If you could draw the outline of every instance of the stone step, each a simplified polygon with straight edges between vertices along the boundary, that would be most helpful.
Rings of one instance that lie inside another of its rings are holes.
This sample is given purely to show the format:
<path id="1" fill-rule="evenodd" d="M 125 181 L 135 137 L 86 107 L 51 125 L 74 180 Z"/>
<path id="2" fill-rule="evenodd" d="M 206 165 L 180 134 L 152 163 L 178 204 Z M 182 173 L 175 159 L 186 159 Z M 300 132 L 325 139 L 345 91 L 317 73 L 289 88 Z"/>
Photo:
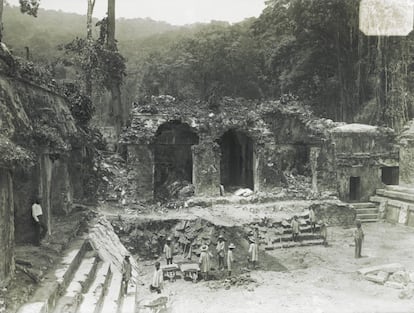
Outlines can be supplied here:
<path id="1" fill-rule="evenodd" d="M 356 213 L 357 215 L 360 214 L 378 214 L 379 210 L 376 206 L 375 208 L 358 209 L 356 209 Z"/>
<path id="2" fill-rule="evenodd" d="M 59 313 L 63 312 L 68 313 L 75 313 L 79 304 L 81 300 L 81 293 L 88 289 L 91 282 L 95 274 L 96 269 L 98 262 L 97 257 L 93 256 L 91 257 L 87 257 L 82 260 L 71 282 L 67 288 L 63 296 L 58 300 L 54 310 L 55 313 Z"/>
<path id="3" fill-rule="evenodd" d="M 311 233 L 312 227 L 310 225 L 302 226 L 301 224 L 300 229 L 301 233 Z M 289 225 L 289 227 L 284 229 L 283 232 L 284 236 L 286 234 L 290 234 L 292 233 L 292 229 Z M 318 232 L 320 229 L 320 225 L 318 224 L 316 224 L 315 227 L 316 232 Z"/>
<path id="4" fill-rule="evenodd" d="M 130 285 L 128 289 L 128 294 L 125 296 L 124 297 L 121 310 L 120 309 L 120 313 L 135 313 L 136 311 L 136 289 L 135 285 Z"/>
<path id="5" fill-rule="evenodd" d="M 360 209 L 376 208 L 377 207 L 375 203 L 371 202 L 363 202 L 361 203 L 352 203 L 352 206 L 358 211 Z"/>
<path id="6" fill-rule="evenodd" d="M 377 222 L 380 220 L 377 218 L 372 218 L 370 219 L 362 219 L 360 220 L 362 224 L 363 223 L 372 223 Z"/>
<path id="7" fill-rule="evenodd" d="M 86 251 L 91 249 L 89 242 L 83 239 L 79 239 L 71 243 L 68 249 L 64 252 L 64 256 L 58 264 L 56 272 L 51 272 L 46 275 L 41 284 L 29 301 L 18 309 L 17 313 L 35 313 L 52 312 L 58 298 L 61 295 L 62 291 L 66 289 L 73 277 Z"/>
<path id="8" fill-rule="evenodd" d="M 271 238 L 270 237 L 270 242 L 274 244 L 276 243 L 285 242 L 290 242 L 292 239 L 292 235 L 280 235 L 282 236 L 278 236 Z M 299 238 L 302 240 L 310 240 L 319 239 L 321 238 L 319 232 L 317 232 L 313 234 L 311 233 L 301 233 L 299 234 Z M 260 242 L 262 244 L 267 244 L 267 240 L 265 239 L 261 239 Z"/>
<path id="9" fill-rule="evenodd" d="M 385 187 L 387 190 L 401 192 L 405 193 L 412 194 L 414 195 L 414 188 L 407 187 L 396 185 L 388 185 Z"/>
<path id="10" fill-rule="evenodd" d="M 100 311 L 104 296 L 107 290 L 111 277 L 111 273 L 110 264 L 106 262 L 101 262 L 98 266 L 95 277 L 88 291 L 84 294 L 77 313 L 97 313 Z"/>
<path id="11" fill-rule="evenodd" d="M 112 273 L 112 277 L 108 287 L 108 291 L 103 300 L 102 309 L 99 313 L 118 313 L 118 309 L 122 307 L 122 295 L 121 291 L 122 279 L 122 274 L 116 270 Z"/>
<path id="12" fill-rule="evenodd" d="M 306 240 L 298 242 L 292 242 L 294 241 L 288 242 L 284 242 L 280 244 L 276 244 L 265 246 L 265 250 L 273 250 L 285 248 L 299 247 L 303 246 L 320 245 L 324 243 L 324 240 L 322 239 L 315 239 L 313 240 Z"/>
<path id="13" fill-rule="evenodd" d="M 377 203 L 387 202 L 389 205 L 397 207 L 403 207 L 407 206 L 410 208 L 414 208 L 414 203 L 398 200 L 385 197 L 376 195 L 377 196 L 372 196 L 371 195 L 370 200 Z"/>
<path id="14" fill-rule="evenodd" d="M 378 213 L 374 213 L 360 214 L 357 213 L 356 218 L 362 221 L 362 220 L 371 219 L 377 219 L 378 217 Z"/>
<path id="15" fill-rule="evenodd" d="M 382 196 L 400 200 L 401 201 L 403 201 L 414 202 L 414 194 L 407 193 L 395 191 L 384 189 L 377 189 L 376 192 L 376 194 Z"/>

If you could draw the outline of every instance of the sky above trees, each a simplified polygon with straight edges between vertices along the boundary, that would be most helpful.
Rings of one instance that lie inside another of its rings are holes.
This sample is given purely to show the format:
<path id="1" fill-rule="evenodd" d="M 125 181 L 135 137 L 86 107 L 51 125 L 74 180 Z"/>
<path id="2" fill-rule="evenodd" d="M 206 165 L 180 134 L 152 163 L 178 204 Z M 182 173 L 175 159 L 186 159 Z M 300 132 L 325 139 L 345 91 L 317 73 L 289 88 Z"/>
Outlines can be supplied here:
<path id="1" fill-rule="evenodd" d="M 212 20 L 217 20 L 233 22 L 237 22 L 249 17 L 260 15 L 265 6 L 265 0 L 146 0 L 116 0 L 116 17 L 134 18 L 139 17 L 144 18 L 148 17 L 156 20 L 165 21 L 174 25 L 181 25 L 199 22 L 209 22 Z M 41 8 L 82 14 L 86 14 L 87 6 L 87 0 L 41 0 Z M 107 5 L 107 0 L 96 0 L 94 15 L 99 18 L 105 16 Z M 18 5 L 19 0 L 6 0 L 10 5 Z"/>

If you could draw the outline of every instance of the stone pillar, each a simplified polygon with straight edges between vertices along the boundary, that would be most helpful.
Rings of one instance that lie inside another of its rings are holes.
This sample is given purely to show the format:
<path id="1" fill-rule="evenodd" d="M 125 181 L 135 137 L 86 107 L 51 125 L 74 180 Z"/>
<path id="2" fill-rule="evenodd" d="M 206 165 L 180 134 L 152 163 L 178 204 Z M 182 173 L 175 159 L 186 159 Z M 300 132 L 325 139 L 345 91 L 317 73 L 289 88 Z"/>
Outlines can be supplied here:
<path id="1" fill-rule="evenodd" d="M 62 156 L 53 162 L 52 175 L 51 198 L 51 206 L 54 213 L 60 215 L 66 215 L 70 212 L 73 200 L 73 190 L 68 168 L 68 162 L 66 157 Z"/>
<path id="2" fill-rule="evenodd" d="M 144 200 L 152 200 L 154 197 L 154 156 L 153 151 L 151 146 L 147 144 L 140 144 L 138 145 L 129 145 L 127 148 L 128 176 L 133 179 L 136 184 L 136 190 L 138 195 Z"/>
<path id="3" fill-rule="evenodd" d="M 317 169 L 318 167 L 318 159 L 320 151 L 320 148 L 318 147 L 311 147 L 310 150 L 310 162 L 312 177 L 312 191 L 314 192 L 318 192 L 318 185 L 317 181 L 318 173 Z"/>
<path id="4" fill-rule="evenodd" d="M 211 141 L 204 141 L 197 145 L 192 146 L 193 170 L 193 184 L 195 188 L 195 195 L 218 196 L 220 195 L 220 149 L 219 145 Z"/>
<path id="5" fill-rule="evenodd" d="M 12 178 L 10 172 L 6 169 L 0 168 L 0 252 L 0 287 L 3 287 L 13 275 L 14 271 L 14 211 Z"/>
<path id="6" fill-rule="evenodd" d="M 40 157 L 39 161 L 40 163 L 40 174 L 39 172 L 40 177 L 39 194 L 41 198 L 41 204 L 43 212 L 43 215 L 46 221 L 48 228 L 48 234 L 51 235 L 51 195 L 52 173 L 52 165 L 53 167 L 52 161 L 47 153 L 43 153 Z"/>

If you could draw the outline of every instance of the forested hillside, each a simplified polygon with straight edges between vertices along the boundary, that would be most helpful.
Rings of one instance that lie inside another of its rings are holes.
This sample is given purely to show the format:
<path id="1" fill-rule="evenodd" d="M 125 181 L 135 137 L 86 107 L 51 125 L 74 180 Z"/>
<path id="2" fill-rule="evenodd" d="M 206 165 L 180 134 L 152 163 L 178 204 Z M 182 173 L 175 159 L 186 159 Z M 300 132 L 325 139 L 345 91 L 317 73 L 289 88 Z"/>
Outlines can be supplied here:
<path id="1" fill-rule="evenodd" d="M 169 94 L 179 98 L 200 98 L 213 104 L 223 96 L 240 97 L 259 99 L 277 98 L 285 94 L 291 94 L 313 109 L 318 114 L 340 121 L 382 124 L 398 128 L 413 115 L 411 107 L 413 100 L 412 57 L 413 37 L 367 37 L 360 32 L 358 26 L 359 0 L 269 0 L 267 6 L 260 16 L 232 25 L 222 22 L 184 27 L 177 27 L 147 19 L 117 20 L 117 37 L 119 50 L 127 61 L 126 75 L 123 88 L 124 105 L 128 106 L 134 100 L 157 94 Z M 49 62 L 56 58 L 67 58 L 57 47 L 79 37 L 85 37 L 85 16 L 41 10 L 37 19 L 22 15 L 16 8 L 5 7 L 5 41 L 16 53 L 23 55 L 25 46 L 30 47 L 33 58 Z M 98 37 L 98 27 L 94 31 L 94 36 Z"/>

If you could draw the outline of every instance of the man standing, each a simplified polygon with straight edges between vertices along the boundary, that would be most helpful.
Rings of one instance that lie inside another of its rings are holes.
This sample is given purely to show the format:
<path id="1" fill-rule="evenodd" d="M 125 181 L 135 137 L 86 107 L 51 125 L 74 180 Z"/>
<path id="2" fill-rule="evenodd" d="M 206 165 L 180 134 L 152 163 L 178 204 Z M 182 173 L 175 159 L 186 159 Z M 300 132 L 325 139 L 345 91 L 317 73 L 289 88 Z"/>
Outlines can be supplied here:
<path id="1" fill-rule="evenodd" d="M 364 238 L 364 233 L 361 226 L 362 226 L 360 221 L 358 219 L 356 222 L 356 228 L 354 233 L 355 249 L 355 258 L 361 258 L 362 243 Z"/>
<path id="2" fill-rule="evenodd" d="M 35 226 L 35 245 L 40 246 L 40 242 L 45 236 L 47 232 L 47 226 L 44 220 L 43 215 L 42 206 L 41 208 L 39 199 L 35 199 L 35 200 L 32 206 L 32 216 L 34 220 Z"/>
<path id="3" fill-rule="evenodd" d="M 291 223 L 292 233 L 292 241 L 296 242 L 298 240 L 299 230 L 299 223 L 297 219 L 297 216 L 295 215 Z"/>
<path id="4" fill-rule="evenodd" d="M 157 262 L 155 262 L 155 271 L 153 276 L 152 283 L 150 286 L 150 290 L 151 292 L 156 291 L 159 295 L 161 292 L 162 287 L 163 289 L 163 272 L 160 268 L 160 264 L 157 260 Z"/>
<path id="5" fill-rule="evenodd" d="M 251 237 L 249 240 L 250 240 L 250 244 L 248 254 L 249 252 L 249 263 L 251 263 L 252 269 L 255 269 L 258 261 L 258 246 L 255 239 Z"/>
<path id="6" fill-rule="evenodd" d="M 224 266 L 225 250 L 225 243 L 224 238 L 221 234 L 218 238 L 216 249 L 218 257 L 218 266 L 219 270 L 224 270 Z"/>
<path id="7" fill-rule="evenodd" d="M 173 263 L 173 249 L 171 241 L 171 237 L 168 237 L 164 246 L 163 252 L 164 252 L 166 259 L 166 264 L 168 265 Z"/>
<path id="8" fill-rule="evenodd" d="M 126 296 L 129 282 L 130 279 L 132 274 L 132 266 L 130 262 L 130 257 L 129 255 L 125 255 L 123 262 L 122 271 L 122 278 L 124 295 Z"/>
<path id="9" fill-rule="evenodd" d="M 211 256 L 209 250 L 208 252 L 208 247 L 207 245 L 203 245 L 200 249 L 200 256 L 199 261 L 200 267 L 200 271 L 204 280 L 207 281 L 208 279 L 208 274 L 210 270 L 211 264 L 210 258 Z"/>
<path id="10" fill-rule="evenodd" d="M 316 229 L 316 224 L 315 213 L 312 207 L 309 210 L 309 217 L 311 228 L 312 233 L 314 233 Z"/>
<path id="11" fill-rule="evenodd" d="M 232 267 L 234 260 L 233 253 L 233 249 L 235 249 L 235 245 L 232 243 L 230 243 L 229 247 L 228 245 L 227 260 L 228 276 L 231 276 L 232 272 Z"/>

